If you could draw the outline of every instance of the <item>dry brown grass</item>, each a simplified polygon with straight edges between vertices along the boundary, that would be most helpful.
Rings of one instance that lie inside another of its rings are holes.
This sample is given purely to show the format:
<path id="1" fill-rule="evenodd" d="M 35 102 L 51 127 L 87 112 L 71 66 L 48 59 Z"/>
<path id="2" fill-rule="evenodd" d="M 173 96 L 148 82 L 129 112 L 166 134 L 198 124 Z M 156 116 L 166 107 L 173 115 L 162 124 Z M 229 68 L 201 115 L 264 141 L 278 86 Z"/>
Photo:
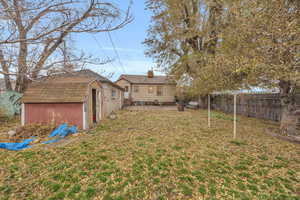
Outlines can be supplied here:
<path id="1" fill-rule="evenodd" d="M 229 116 L 218 114 L 213 118 L 212 129 L 207 129 L 206 111 L 188 111 L 184 112 L 170 111 L 121 111 L 118 115 L 118 119 L 105 121 L 86 137 L 64 147 L 51 148 L 46 150 L 42 147 L 16 152 L 0 151 L 0 196 L 11 199 L 144 199 L 299 199 L 300 187 L 300 146 L 273 138 L 265 134 L 265 129 L 269 127 L 276 127 L 276 123 L 239 117 L 238 128 L 238 140 L 232 140 L 232 122 Z"/>

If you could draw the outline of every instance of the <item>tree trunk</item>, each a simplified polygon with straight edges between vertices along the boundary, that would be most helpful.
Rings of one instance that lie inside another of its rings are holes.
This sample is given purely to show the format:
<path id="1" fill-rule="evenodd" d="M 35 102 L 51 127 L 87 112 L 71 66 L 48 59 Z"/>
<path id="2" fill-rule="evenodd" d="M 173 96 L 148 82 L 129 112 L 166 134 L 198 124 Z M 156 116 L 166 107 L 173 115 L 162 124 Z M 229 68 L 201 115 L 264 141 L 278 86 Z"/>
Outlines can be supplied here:
<path id="1" fill-rule="evenodd" d="M 4 58 L 3 52 L 0 48 L 0 63 L 3 73 L 4 71 L 4 76 L 5 86 L 7 91 L 11 91 L 12 89 L 12 87 L 9 74 L 9 68 L 7 63 L 5 59 Z"/>
<path id="2" fill-rule="evenodd" d="M 13 2 L 13 6 L 15 10 L 15 15 L 14 20 L 18 28 L 19 35 L 19 39 L 21 40 L 19 48 L 18 59 L 17 58 L 18 66 L 18 72 L 16 80 L 15 92 L 16 91 L 20 93 L 23 93 L 27 86 L 28 78 L 27 79 L 28 68 L 27 63 L 28 49 L 28 45 L 27 40 L 26 42 L 28 30 L 24 27 L 21 12 L 21 7 L 19 4 L 22 2 L 15 0 Z"/>
<path id="3" fill-rule="evenodd" d="M 280 86 L 280 96 L 282 109 L 282 113 L 280 129 L 282 134 L 286 135 L 295 136 L 297 133 L 297 122 L 299 118 L 299 111 L 296 104 L 295 89 L 295 85 L 292 84 L 291 81 L 285 81 L 281 80 L 279 84 Z"/>
<path id="4" fill-rule="evenodd" d="M 212 54 L 210 55 L 215 55 L 217 43 L 218 41 L 218 23 L 220 22 L 220 18 L 222 14 L 222 7 L 223 7 L 222 3 L 218 0 L 213 0 L 209 8 L 208 26 L 209 30 L 208 41 L 205 42 L 204 47 L 207 53 Z"/>
<path id="5" fill-rule="evenodd" d="M 13 89 L 12 88 L 11 79 L 10 81 L 10 76 L 6 74 L 4 76 L 5 86 L 7 91 L 12 91 Z M 5 71 L 4 68 L 3 71 Z"/>
<path id="6" fill-rule="evenodd" d="M 208 106 L 207 101 L 208 103 L 208 99 L 207 95 L 200 95 L 198 100 L 199 106 L 199 107 L 203 109 L 207 109 Z"/>
<path id="7" fill-rule="evenodd" d="M 20 73 L 22 74 L 18 74 L 17 80 L 16 82 L 15 91 L 20 92 L 18 93 L 23 93 L 26 89 L 28 85 L 29 81 L 30 82 L 27 77 L 25 73 L 25 72 Z"/>
<path id="8" fill-rule="evenodd" d="M 16 81 L 15 91 L 20 92 L 18 93 L 23 93 L 24 91 L 27 87 L 28 78 L 27 77 L 28 70 L 27 65 L 27 59 L 28 47 L 26 43 L 27 42 L 20 42 L 20 46 L 18 58 L 18 73 Z M 21 35 L 20 38 L 25 40 L 26 36 L 26 33 L 21 32 L 20 35 Z"/>

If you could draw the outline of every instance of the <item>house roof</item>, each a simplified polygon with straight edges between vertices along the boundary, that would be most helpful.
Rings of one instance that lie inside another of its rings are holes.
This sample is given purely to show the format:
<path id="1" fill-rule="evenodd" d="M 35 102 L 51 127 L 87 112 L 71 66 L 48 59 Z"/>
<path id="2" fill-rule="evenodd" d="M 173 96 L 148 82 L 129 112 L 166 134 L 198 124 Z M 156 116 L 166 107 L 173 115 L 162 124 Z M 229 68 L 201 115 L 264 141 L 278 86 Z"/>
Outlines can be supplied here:
<path id="1" fill-rule="evenodd" d="M 57 77 L 79 77 L 92 78 L 92 79 L 100 81 L 102 83 L 107 83 L 118 89 L 123 91 L 124 89 L 118 85 L 109 80 L 108 78 L 104 77 L 93 71 L 88 69 L 83 69 L 85 70 L 81 70 L 73 72 L 67 73 L 63 73 L 55 75 Z"/>
<path id="2" fill-rule="evenodd" d="M 78 76 L 83 77 L 96 79 L 100 81 L 101 82 L 111 82 L 108 78 L 104 77 L 93 71 L 88 69 L 83 69 L 85 70 L 81 70 L 69 73 L 67 75 L 71 77 Z"/>
<path id="3" fill-rule="evenodd" d="M 176 83 L 168 76 L 155 76 L 152 78 L 147 77 L 149 76 L 143 75 L 121 75 L 119 79 L 118 80 L 124 79 L 133 84 L 160 84 L 171 85 L 175 85 Z"/>
<path id="4" fill-rule="evenodd" d="M 83 77 L 51 77 L 47 79 L 40 82 L 36 82 L 31 84 L 25 92 L 21 100 L 24 103 L 53 103 L 57 102 L 62 103 L 67 103 L 84 102 L 88 93 L 89 84 L 97 80 Z"/>

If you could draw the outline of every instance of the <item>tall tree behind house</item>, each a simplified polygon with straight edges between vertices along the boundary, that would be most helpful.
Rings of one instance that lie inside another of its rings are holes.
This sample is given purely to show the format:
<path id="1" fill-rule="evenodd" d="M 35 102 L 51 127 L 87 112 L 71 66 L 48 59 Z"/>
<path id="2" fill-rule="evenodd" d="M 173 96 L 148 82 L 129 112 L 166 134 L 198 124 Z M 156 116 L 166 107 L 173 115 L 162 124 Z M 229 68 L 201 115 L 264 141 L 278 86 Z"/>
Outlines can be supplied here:
<path id="1" fill-rule="evenodd" d="M 267 0 L 263 1 L 257 0 L 200 0 L 194 5 L 198 5 L 198 13 L 186 19 L 181 5 L 186 5 L 192 1 L 162 0 L 157 1 L 149 0 L 148 8 L 153 11 L 152 24 L 149 29 L 149 36 L 145 43 L 150 47 L 146 55 L 154 57 L 158 63 L 165 65 L 168 72 L 175 74 L 177 78 L 188 77 L 192 80 L 191 91 L 196 94 L 205 95 L 214 91 L 248 88 L 252 86 L 269 87 L 279 87 L 281 92 L 281 103 L 283 110 L 282 114 L 281 129 L 283 133 L 295 134 L 296 120 L 300 109 L 296 107 L 295 98 L 296 88 L 300 81 L 300 54 L 300 2 L 292 0 Z M 200 49 L 196 48 L 186 39 L 197 38 Z M 196 17 L 197 22 L 190 28 L 183 24 Z M 158 1 L 161 6 L 155 6 Z M 170 6 L 175 3 L 178 6 Z"/>

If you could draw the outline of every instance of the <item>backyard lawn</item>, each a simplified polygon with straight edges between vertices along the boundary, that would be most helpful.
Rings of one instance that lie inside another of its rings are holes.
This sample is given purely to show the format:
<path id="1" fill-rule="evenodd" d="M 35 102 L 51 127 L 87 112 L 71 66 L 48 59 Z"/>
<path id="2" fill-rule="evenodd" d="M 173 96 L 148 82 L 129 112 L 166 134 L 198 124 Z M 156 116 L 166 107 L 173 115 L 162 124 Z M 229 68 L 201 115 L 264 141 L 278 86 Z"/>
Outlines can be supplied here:
<path id="1" fill-rule="evenodd" d="M 64 146 L 40 146 L 20 152 L 15 152 L 0 150 L 0 199 L 103 199 L 108 200 L 135 199 L 139 200 L 144 199 L 158 200 L 163 199 L 268 199 L 300 199 L 300 145 L 294 144 L 274 138 L 266 134 L 266 128 L 276 126 L 270 122 L 254 119 L 239 117 L 238 126 L 238 140 L 232 140 L 232 120 L 230 116 L 217 113 L 213 115 L 212 129 L 208 129 L 207 124 L 206 111 L 188 111 L 184 112 L 170 111 L 120 111 L 116 120 L 108 120 L 85 136 L 79 137 L 73 142 Z"/>

